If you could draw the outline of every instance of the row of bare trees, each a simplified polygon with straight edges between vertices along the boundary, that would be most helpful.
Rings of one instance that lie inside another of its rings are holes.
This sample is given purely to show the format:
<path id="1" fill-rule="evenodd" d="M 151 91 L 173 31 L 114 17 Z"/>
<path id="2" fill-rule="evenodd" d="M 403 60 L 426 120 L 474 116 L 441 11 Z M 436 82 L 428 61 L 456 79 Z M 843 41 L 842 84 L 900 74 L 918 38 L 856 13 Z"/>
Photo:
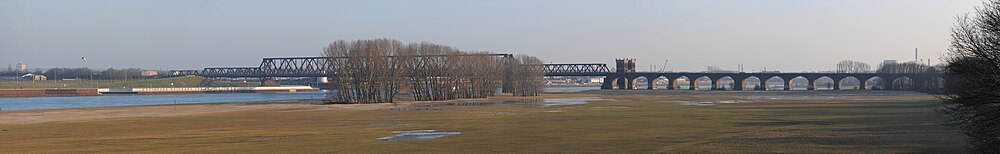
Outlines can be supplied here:
<path id="1" fill-rule="evenodd" d="M 866 73 L 870 72 L 871 68 L 869 64 L 863 62 L 851 60 L 845 60 L 838 63 L 836 72 L 839 73 Z"/>
<path id="2" fill-rule="evenodd" d="M 543 86 L 542 79 L 543 75 L 542 62 L 537 58 L 523 55 L 515 56 L 499 55 L 488 52 L 466 52 L 447 46 L 430 43 L 411 43 L 407 44 L 391 39 L 375 39 L 371 40 L 345 41 L 341 40 L 331 43 L 325 50 L 324 55 L 330 57 L 327 63 L 330 81 L 335 89 L 333 99 L 340 102 L 357 103 L 377 103 L 394 102 L 398 94 L 405 92 L 411 93 L 415 100 L 422 101 L 448 100 L 466 98 L 483 98 L 493 96 L 504 82 L 511 85 L 508 90 L 518 96 L 536 96 Z"/>
<path id="3" fill-rule="evenodd" d="M 516 96 L 534 96 L 538 95 L 538 92 L 542 91 L 544 87 L 544 72 L 543 61 L 535 57 L 523 55 L 518 55 L 515 60 L 520 65 L 515 65 L 513 70 L 511 68 L 511 75 L 516 79 L 511 86 L 512 90 L 511 92 Z"/>

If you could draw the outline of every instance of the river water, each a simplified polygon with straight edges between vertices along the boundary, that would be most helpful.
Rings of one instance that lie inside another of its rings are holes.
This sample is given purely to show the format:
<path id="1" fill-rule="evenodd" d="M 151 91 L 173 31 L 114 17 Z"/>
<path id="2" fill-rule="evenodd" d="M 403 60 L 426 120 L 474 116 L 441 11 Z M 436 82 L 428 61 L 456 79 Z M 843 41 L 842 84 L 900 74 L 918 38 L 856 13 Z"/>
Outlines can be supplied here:
<path id="1" fill-rule="evenodd" d="M 251 102 L 281 100 L 311 99 L 326 98 L 325 91 L 310 91 L 308 92 L 291 92 L 269 93 L 227 93 L 205 94 L 183 94 L 161 95 L 121 95 L 87 96 L 55 97 L 31 97 L 9 98 L 0 98 L 0 108 L 4 111 L 67 108 L 101 107 L 112 106 L 129 106 L 152 105 L 181 104 L 213 103 L 230 102 Z M 548 87 L 544 90 L 595 90 L 600 89 L 600 87 Z"/>
<path id="2" fill-rule="evenodd" d="M 250 102 L 261 101 L 284 100 L 309 99 L 325 98 L 325 93 L 321 91 L 309 91 L 307 92 L 291 92 L 269 93 L 227 93 L 205 94 L 183 94 L 161 95 L 123 95 L 89 96 L 57 97 L 33 97 L 11 98 L 0 98 L 0 109 L 5 111 L 14 110 L 24 110 L 43 109 L 66 108 L 100 107 L 109 106 L 127 106 L 150 105 L 179 104 L 209 103 L 230 102 Z"/>

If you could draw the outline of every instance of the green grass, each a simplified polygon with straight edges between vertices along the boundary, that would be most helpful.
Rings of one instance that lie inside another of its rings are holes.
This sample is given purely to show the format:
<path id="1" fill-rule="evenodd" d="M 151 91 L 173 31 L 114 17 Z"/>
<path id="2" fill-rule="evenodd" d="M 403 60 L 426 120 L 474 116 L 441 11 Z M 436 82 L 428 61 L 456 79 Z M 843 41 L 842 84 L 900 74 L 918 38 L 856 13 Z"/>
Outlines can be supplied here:
<path id="1" fill-rule="evenodd" d="M 124 87 L 135 88 L 164 87 L 234 87 L 260 86 L 258 82 L 226 82 L 210 80 L 203 77 L 191 76 L 186 76 L 184 77 L 180 77 L 153 79 L 146 79 L 125 81 L 113 80 L 84 80 L 64 81 L 60 80 L 46 81 L 31 81 L 9 82 L 0 82 L 0 89 L 18 89 L 41 88 L 93 88 L 97 87 L 104 88 L 120 88 Z"/>
<path id="2" fill-rule="evenodd" d="M 362 111 L 354 110 L 264 110 L 167 117 L 126 118 L 96 121 L 58 122 L 22 125 L 0 125 L 0 137 L 4 141 L 0 146 L 0 153 L 98 152 L 141 153 L 202 153 L 225 152 L 278 153 L 506 153 L 522 152 L 543 153 L 912 153 L 963 153 L 961 134 L 942 125 L 942 115 L 933 111 L 940 104 L 930 96 L 872 96 L 881 100 L 779 100 L 751 103 L 704 106 L 684 106 L 672 101 L 711 101 L 740 99 L 730 95 L 639 95 L 549 94 L 542 97 L 564 97 L 597 96 L 615 98 L 621 101 L 601 101 L 583 105 L 540 107 L 452 107 L 446 110 L 400 112 L 381 110 Z M 459 131 L 463 133 L 431 140 L 386 142 L 372 139 L 391 135 L 393 130 L 431 129 L 443 131 Z M 565 110 L 556 114 L 546 111 Z M 514 114 L 495 114 L 506 111 Z M 386 126 L 382 124 L 403 124 Z"/>

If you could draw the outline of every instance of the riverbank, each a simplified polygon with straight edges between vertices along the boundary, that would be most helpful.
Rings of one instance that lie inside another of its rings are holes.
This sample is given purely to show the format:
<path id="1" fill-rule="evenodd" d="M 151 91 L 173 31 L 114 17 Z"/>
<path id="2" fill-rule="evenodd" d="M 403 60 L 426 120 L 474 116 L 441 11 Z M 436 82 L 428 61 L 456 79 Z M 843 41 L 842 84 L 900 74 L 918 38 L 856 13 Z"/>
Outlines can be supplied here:
<path id="1" fill-rule="evenodd" d="M 125 80 L 57 80 L 35 81 L 6 81 L 0 82 L 0 89 L 82 89 L 105 88 L 119 88 L 123 87 L 146 88 L 171 87 L 255 87 L 261 84 L 257 82 L 237 82 L 219 81 L 197 76 L 184 76 L 182 77 L 161 78 L 149 79 Z"/>
<path id="2" fill-rule="evenodd" d="M 611 91 L 585 91 L 573 93 L 548 94 L 525 98 L 508 96 L 477 100 L 461 100 L 457 102 L 473 101 L 536 100 L 593 97 L 603 98 L 582 104 L 550 106 L 518 105 L 483 106 L 442 106 L 426 110 L 394 111 L 387 108 L 425 104 L 425 102 L 404 102 L 395 104 L 354 104 L 320 105 L 314 100 L 280 101 L 241 103 L 85 108 L 0 112 L 0 136 L 6 143 L 0 145 L 0 153 L 98 152 L 103 153 L 200 153 L 216 151 L 266 153 L 281 152 L 304 153 L 400 153 L 409 152 L 450 153 L 498 153 L 521 152 L 556 153 L 855 153 L 963 153 L 961 134 L 942 125 L 942 115 L 934 111 L 941 103 L 932 96 L 906 92 L 865 95 L 831 92 L 760 94 L 767 97 L 748 97 L 758 93 Z M 461 133 L 430 140 L 400 141 L 380 141 L 375 139 L 392 135 L 393 131 L 434 130 Z"/>
<path id="3" fill-rule="evenodd" d="M 7 97 L 40 97 L 63 96 L 94 96 L 112 94 L 127 94 L 150 95 L 177 94 L 192 94 L 215 93 L 246 93 L 269 92 L 293 92 L 316 91 L 320 89 L 307 86 L 276 86 L 274 87 L 175 87 L 153 88 L 90 88 L 68 89 L 0 89 L 0 98 Z"/>

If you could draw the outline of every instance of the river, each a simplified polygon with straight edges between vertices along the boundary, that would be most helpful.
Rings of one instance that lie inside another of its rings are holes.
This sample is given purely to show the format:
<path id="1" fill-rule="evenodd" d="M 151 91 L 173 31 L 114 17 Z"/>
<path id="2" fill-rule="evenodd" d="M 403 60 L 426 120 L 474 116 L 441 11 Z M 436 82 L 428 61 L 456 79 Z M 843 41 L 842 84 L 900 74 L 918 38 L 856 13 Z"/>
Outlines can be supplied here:
<path id="1" fill-rule="evenodd" d="M 324 91 L 310 91 L 308 92 L 290 92 L 268 93 L 225 93 L 203 94 L 182 94 L 160 95 L 121 95 L 87 96 L 55 97 L 30 97 L 8 98 L 0 98 L 0 109 L 5 111 L 68 108 L 100 107 L 115 106 L 165 105 L 168 104 L 186 104 L 209 103 L 234 102 L 251 102 L 281 100 L 314 99 L 327 97 Z M 544 90 L 593 90 L 600 89 L 600 87 L 548 87 Z"/>
<path id="2" fill-rule="evenodd" d="M 326 93 L 320 91 L 309 91 L 307 92 L 290 92 L 268 93 L 225 93 L 203 94 L 182 94 L 160 95 L 122 95 L 88 96 L 56 97 L 32 97 L 10 98 L 0 98 L 0 109 L 5 111 L 14 110 L 24 110 L 43 109 L 66 108 L 100 107 L 109 106 L 127 106 L 150 105 L 179 104 L 211 103 L 228 102 L 250 102 L 261 101 L 284 100 L 309 99 L 324 98 Z"/>

